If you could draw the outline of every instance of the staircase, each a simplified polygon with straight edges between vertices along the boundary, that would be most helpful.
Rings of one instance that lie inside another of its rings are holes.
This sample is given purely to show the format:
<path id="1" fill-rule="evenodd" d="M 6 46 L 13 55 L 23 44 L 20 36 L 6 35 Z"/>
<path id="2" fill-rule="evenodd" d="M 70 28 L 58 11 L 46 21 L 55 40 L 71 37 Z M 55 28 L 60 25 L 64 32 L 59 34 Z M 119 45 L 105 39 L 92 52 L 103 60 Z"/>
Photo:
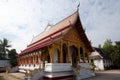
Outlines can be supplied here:
<path id="1" fill-rule="evenodd" d="M 29 71 L 29 74 L 26 74 L 25 79 L 26 80 L 42 80 L 43 74 L 44 76 L 44 71 L 39 69 L 34 69 L 36 70 Z"/>
<path id="2" fill-rule="evenodd" d="M 44 76 L 44 71 L 42 70 L 35 70 L 32 76 L 31 80 L 42 80 L 43 74 Z"/>
<path id="3" fill-rule="evenodd" d="M 83 63 L 79 65 L 81 67 L 79 68 L 72 68 L 75 75 L 75 79 L 76 78 L 75 80 L 80 80 L 83 79 L 88 78 L 96 75 L 95 74 L 92 70 L 91 72 L 91 68 L 93 68 L 87 63 Z M 79 70 L 78 71 L 78 69 L 79 69 Z M 80 72 L 79 73 L 79 71 L 80 71 Z"/>
<path id="4" fill-rule="evenodd" d="M 80 74 L 79 74 L 81 79 L 89 78 L 90 77 L 95 76 L 95 74 L 91 71 L 84 68 L 81 68 L 80 70 Z"/>

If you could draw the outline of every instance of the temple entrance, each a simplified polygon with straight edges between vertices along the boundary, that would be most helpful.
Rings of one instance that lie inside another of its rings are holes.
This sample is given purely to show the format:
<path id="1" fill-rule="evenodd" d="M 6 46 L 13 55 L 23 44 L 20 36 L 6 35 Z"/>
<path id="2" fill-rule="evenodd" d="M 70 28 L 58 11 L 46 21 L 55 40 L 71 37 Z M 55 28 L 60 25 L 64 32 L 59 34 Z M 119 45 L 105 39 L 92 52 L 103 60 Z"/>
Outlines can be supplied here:
<path id="1" fill-rule="evenodd" d="M 58 49 L 55 49 L 54 56 L 54 63 L 59 63 L 60 62 L 59 59 L 60 61 L 59 57 L 60 59 L 60 54 Z"/>
<path id="2" fill-rule="evenodd" d="M 62 45 L 63 58 L 63 63 L 66 63 L 67 61 L 67 54 L 68 56 L 67 45 L 65 44 Z"/>
<path id="3" fill-rule="evenodd" d="M 80 57 L 80 62 L 84 62 L 83 50 L 83 49 L 84 48 L 80 47 L 80 53 L 81 59 Z"/>
<path id="4" fill-rule="evenodd" d="M 78 50 L 75 46 L 71 46 L 70 48 L 71 58 L 72 66 L 75 67 L 78 65 Z"/>

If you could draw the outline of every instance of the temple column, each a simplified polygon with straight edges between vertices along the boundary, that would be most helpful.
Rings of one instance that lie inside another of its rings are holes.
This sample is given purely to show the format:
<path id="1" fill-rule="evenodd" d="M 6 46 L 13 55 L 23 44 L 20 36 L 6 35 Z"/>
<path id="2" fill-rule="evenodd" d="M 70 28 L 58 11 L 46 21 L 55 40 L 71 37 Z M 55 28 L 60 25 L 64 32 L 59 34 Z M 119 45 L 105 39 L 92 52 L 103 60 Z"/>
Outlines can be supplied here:
<path id="1" fill-rule="evenodd" d="M 53 63 L 54 61 L 54 45 L 52 43 L 52 45 L 48 47 L 48 49 L 50 57 L 50 63 Z"/>
<path id="2" fill-rule="evenodd" d="M 29 66 L 29 54 L 27 57 L 28 62 L 27 63 Z"/>
<path id="3" fill-rule="evenodd" d="M 37 59 L 36 61 L 37 57 L 37 52 L 34 52 L 34 63 L 36 66 L 37 62 L 36 64 Z"/>
<path id="4" fill-rule="evenodd" d="M 36 53 L 36 64 L 38 64 L 38 50 Z"/>
<path id="5" fill-rule="evenodd" d="M 29 53 L 29 66 L 31 63 L 31 55 Z"/>
<path id="6" fill-rule="evenodd" d="M 35 52 L 33 52 L 33 65 L 35 65 Z"/>
<path id="7" fill-rule="evenodd" d="M 39 49 L 38 54 L 38 59 L 39 69 L 42 69 L 41 60 L 41 51 Z"/>
<path id="8" fill-rule="evenodd" d="M 22 55 L 22 66 L 24 64 L 24 60 Z"/>
<path id="9" fill-rule="evenodd" d="M 70 50 L 69 41 L 67 42 L 67 46 L 68 58 L 68 63 L 72 62 L 70 60 Z"/>
<path id="10" fill-rule="evenodd" d="M 36 52 L 33 53 L 34 59 L 33 60 L 35 61 L 33 62 L 35 66 L 36 62 Z"/>
<path id="11" fill-rule="evenodd" d="M 23 65 L 25 65 L 25 59 L 23 55 Z"/>
<path id="12" fill-rule="evenodd" d="M 24 55 L 24 63 L 26 66 L 26 55 Z"/>
<path id="13" fill-rule="evenodd" d="M 43 64 L 42 62 L 42 68 L 45 69 L 45 53 L 42 49 L 42 54 L 41 52 L 42 55 L 41 57 L 42 59 Z"/>
<path id="14" fill-rule="evenodd" d="M 36 53 L 36 64 L 39 64 L 38 59 L 38 50 Z"/>
<path id="15" fill-rule="evenodd" d="M 63 40 L 61 40 L 60 43 L 60 63 L 63 63 L 63 51 L 62 47 L 63 43 Z"/>
<path id="16" fill-rule="evenodd" d="M 31 54 L 29 54 L 29 65 L 31 65 Z"/>
<path id="17" fill-rule="evenodd" d="M 30 66 L 30 54 L 28 54 L 28 63 Z"/>
<path id="18" fill-rule="evenodd" d="M 38 62 L 40 65 L 41 61 L 41 53 L 42 52 L 38 51 Z"/>
<path id="19" fill-rule="evenodd" d="M 53 43 L 52 52 L 52 63 L 54 63 L 54 59 L 55 49 L 55 45 Z"/>
<path id="20" fill-rule="evenodd" d="M 25 65 L 27 65 L 27 56 L 25 54 Z"/>
<path id="21" fill-rule="evenodd" d="M 20 56 L 20 63 L 22 66 L 22 58 Z"/>
<path id="22" fill-rule="evenodd" d="M 33 54 L 31 52 L 31 65 L 33 65 Z"/>
<path id="23" fill-rule="evenodd" d="M 26 55 L 26 65 L 28 65 L 28 55 Z"/>
<path id="24" fill-rule="evenodd" d="M 22 57 L 23 64 L 22 62 L 23 66 L 24 64 L 24 57 Z"/>
<path id="25" fill-rule="evenodd" d="M 24 60 L 22 55 L 21 62 L 22 60 L 22 66 L 24 62 Z"/>
<path id="26" fill-rule="evenodd" d="M 23 55 L 23 65 L 25 65 L 25 59 Z"/>
<path id="27" fill-rule="evenodd" d="M 28 66 L 28 54 L 26 57 L 27 63 L 26 63 Z"/>

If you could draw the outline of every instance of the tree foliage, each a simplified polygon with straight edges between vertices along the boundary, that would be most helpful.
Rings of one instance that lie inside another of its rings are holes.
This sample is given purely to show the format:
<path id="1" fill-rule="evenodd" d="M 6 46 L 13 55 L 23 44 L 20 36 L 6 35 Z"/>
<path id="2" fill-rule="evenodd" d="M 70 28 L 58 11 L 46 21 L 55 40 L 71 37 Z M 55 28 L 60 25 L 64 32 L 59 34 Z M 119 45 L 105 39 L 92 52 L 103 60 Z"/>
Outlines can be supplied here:
<path id="1" fill-rule="evenodd" d="M 4 40 L 0 40 L 0 59 L 6 59 L 6 53 L 10 52 L 9 51 L 9 49 L 8 48 L 12 46 L 10 45 L 9 44 L 9 40 L 5 38 L 2 39 Z"/>
<path id="2" fill-rule="evenodd" d="M 10 62 L 12 66 L 16 66 L 17 64 L 17 54 L 15 49 L 8 50 L 10 49 L 8 48 L 12 46 L 9 44 L 9 40 L 5 38 L 2 39 L 4 40 L 0 40 L 0 59 L 10 59 Z M 8 57 L 7 58 L 7 56 L 8 56 Z"/>
<path id="3" fill-rule="evenodd" d="M 114 47 L 113 45 L 113 50 L 110 55 L 110 57 L 116 65 L 120 65 L 120 41 L 116 41 Z"/>
<path id="4" fill-rule="evenodd" d="M 102 49 L 103 49 L 103 51 L 107 54 L 107 58 L 112 59 L 111 56 L 111 54 L 114 50 L 113 46 L 112 41 L 108 39 L 108 40 L 105 41 Z"/>
<path id="5" fill-rule="evenodd" d="M 114 64 L 115 65 L 120 66 L 120 41 L 116 41 L 114 45 L 113 45 L 111 40 L 109 39 L 110 40 L 106 40 L 103 45 L 104 46 L 100 48 L 106 53 L 107 57 L 108 58 L 112 60 Z"/>
<path id="6" fill-rule="evenodd" d="M 12 66 L 13 67 L 17 65 L 17 54 L 15 49 L 13 49 L 9 51 L 8 55 L 10 59 L 10 62 Z"/>

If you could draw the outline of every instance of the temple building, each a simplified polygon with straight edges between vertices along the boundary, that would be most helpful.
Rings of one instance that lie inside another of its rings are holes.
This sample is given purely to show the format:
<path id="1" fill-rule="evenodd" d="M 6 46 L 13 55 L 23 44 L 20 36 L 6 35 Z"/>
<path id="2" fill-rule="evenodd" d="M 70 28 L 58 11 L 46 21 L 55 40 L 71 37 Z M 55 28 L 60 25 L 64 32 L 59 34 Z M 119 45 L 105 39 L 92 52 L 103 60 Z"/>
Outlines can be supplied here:
<path id="1" fill-rule="evenodd" d="M 20 52 L 18 60 L 19 64 L 19 71 L 22 72 L 27 73 L 28 71 L 29 75 L 31 73 L 32 75 L 37 74 L 38 71 L 39 73 L 43 71 L 42 76 L 45 80 L 50 80 L 65 79 L 72 78 L 74 75 L 74 69 L 76 70 L 75 72 L 77 73 L 84 78 L 84 77 L 87 78 L 86 74 L 83 69 L 90 70 L 89 72 L 92 72 L 89 65 L 90 65 L 89 55 L 93 50 L 91 46 L 91 44 L 86 35 L 81 23 L 78 11 L 76 11 L 71 15 L 54 25 L 50 25 L 50 23 L 43 32 L 32 39 L 32 42 L 28 45 L 26 49 Z M 80 71 L 83 70 L 83 72 Z"/>

